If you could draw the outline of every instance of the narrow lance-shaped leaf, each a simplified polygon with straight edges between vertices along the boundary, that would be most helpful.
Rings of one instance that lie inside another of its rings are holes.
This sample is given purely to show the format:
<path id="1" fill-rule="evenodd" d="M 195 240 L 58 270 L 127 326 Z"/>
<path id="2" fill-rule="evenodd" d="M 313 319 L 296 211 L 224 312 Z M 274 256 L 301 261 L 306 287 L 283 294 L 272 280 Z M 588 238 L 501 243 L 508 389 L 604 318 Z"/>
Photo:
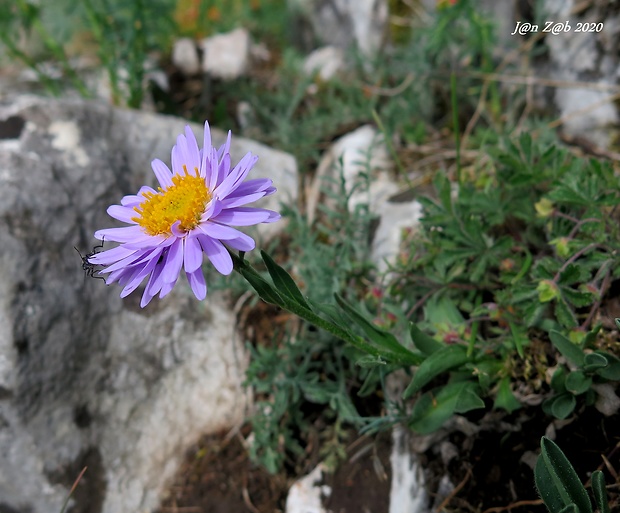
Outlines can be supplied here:
<path id="1" fill-rule="evenodd" d="M 412 341 L 416 348 L 420 350 L 424 354 L 428 356 L 445 346 L 441 343 L 425 333 L 420 330 L 414 323 L 410 323 L 410 336 Z"/>
<path id="2" fill-rule="evenodd" d="M 336 293 L 335 298 L 338 304 L 355 322 L 364 332 L 368 338 L 374 342 L 381 349 L 386 353 L 386 357 L 389 358 L 389 353 L 397 355 L 406 363 L 412 365 L 417 365 L 422 361 L 422 357 L 412 352 L 399 343 L 397 339 L 390 333 L 380 329 L 358 312 L 341 297 Z"/>
<path id="3" fill-rule="evenodd" d="M 240 272 L 245 279 L 249 282 L 263 300 L 268 303 L 280 306 L 283 304 L 282 299 L 276 290 L 268 282 L 258 275 L 245 268 L 241 268 Z"/>
<path id="4" fill-rule="evenodd" d="M 456 345 L 447 346 L 435 352 L 422 362 L 416 372 L 413 379 L 403 394 L 403 398 L 407 399 L 419 390 L 437 376 L 453 368 L 460 366 L 469 361 L 469 357 L 467 356 L 465 347 Z"/>
<path id="5" fill-rule="evenodd" d="M 278 292 L 288 297 L 300 305 L 309 310 L 312 310 L 295 282 L 285 269 L 280 266 L 265 252 L 261 250 L 261 255 L 266 265 L 268 271 L 273 281 L 275 287 Z"/>
<path id="6" fill-rule="evenodd" d="M 604 476 L 602 471 L 597 470 L 593 472 L 591 479 L 591 484 L 596 506 L 600 513 L 610 513 L 610 509 L 605 485 L 605 481 Z"/>
<path id="7" fill-rule="evenodd" d="M 554 513 L 558 512 L 563 508 L 565 504 L 559 491 L 556 487 L 552 477 L 541 455 L 537 459 L 534 471 L 535 484 L 539 494 L 549 512 Z"/>
<path id="8" fill-rule="evenodd" d="M 586 491 L 571 464 L 559 447 L 552 441 L 546 437 L 542 437 L 541 444 L 541 455 L 552 478 L 554 484 L 560 494 L 565 505 L 575 504 L 580 513 L 592 513 L 592 507 Z"/>
<path id="9" fill-rule="evenodd" d="M 577 345 L 573 343 L 566 337 L 558 331 L 553 330 L 548 333 L 553 344 L 560 352 L 564 356 L 573 364 L 580 367 L 583 366 L 585 356 L 583 350 Z"/>
<path id="10" fill-rule="evenodd" d="M 413 408 L 410 419 L 409 427 L 416 432 L 422 434 L 427 434 L 435 431 L 441 427 L 454 413 L 459 401 L 459 397 L 463 389 L 464 383 L 450 383 L 439 390 L 435 389 L 429 392 L 424 393 L 416 402 Z"/>

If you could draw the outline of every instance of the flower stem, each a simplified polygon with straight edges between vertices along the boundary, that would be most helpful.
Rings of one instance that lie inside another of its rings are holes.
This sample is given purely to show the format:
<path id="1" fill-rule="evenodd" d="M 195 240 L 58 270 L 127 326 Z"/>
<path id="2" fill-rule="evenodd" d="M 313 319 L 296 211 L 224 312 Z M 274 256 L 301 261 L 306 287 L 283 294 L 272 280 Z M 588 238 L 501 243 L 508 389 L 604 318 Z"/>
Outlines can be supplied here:
<path id="1" fill-rule="evenodd" d="M 278 306 L 316 326 L 326 331 L 366 353 L 379 358 L 388 358 L 394 363 L 405 365 L 417 365 L 419 361 L 404 354 L 398 354 L 390 351 L 387 355 L 385 350 L 381 350 L 368 342 L 363 338 L 340 326 L 321 317 L 312 311 L 277 290 L 260 275 L 245 259 L 230 252 L 233 263 L 234 269 L 249 282 L 265 302 Z"/>

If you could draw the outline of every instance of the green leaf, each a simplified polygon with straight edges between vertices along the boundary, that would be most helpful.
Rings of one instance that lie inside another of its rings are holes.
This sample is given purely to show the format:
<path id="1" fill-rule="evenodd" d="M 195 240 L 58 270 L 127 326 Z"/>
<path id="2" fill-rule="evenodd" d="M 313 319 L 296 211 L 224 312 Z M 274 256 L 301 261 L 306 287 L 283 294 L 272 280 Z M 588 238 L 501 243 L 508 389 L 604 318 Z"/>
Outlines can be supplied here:
<path id="1" fill-rule="evenodd" d="M 565 385 L 567 390 L 573 394 L 578 395 L 584 393 L 591 387 L 592 383 L 592 378 L 585 375 L 583 371 L 578 370 L 569 373 L 566 379 Z"/>
<path id="2" fill-rule="evenodd" d="M 510 387 L 510 380 L 508 376 L 506 376 L 499 382 L 497 394 L 494 403 L 494 408 L 502 408 L 510 413 L 522 407 L 520 402 L 515 397 Z"/>
<path id="3" fill-rule="evenodd" d="M 559 395 L 552 398 L 550 404 L 550 408 L 551 414 L 555 417 L 559 419 L 564 419 L 568 417 L 574 410 L 576 405 L 576 401 L 575 396 L 569 393 L 564 393 Z"/>
<path id="4" fill-rule="evenodd" d="M 578 367 L 583 367 L 585 356 L 583 350 L 558 331 L 553 330 L 548 333 L 552 343 L 560 353 L 572 363 Z"/>
<path id="5" fill-rule="evenodd" d="M 513 341 L 518 354 L 522 358 L 524 358 L 523 343 L 528 341 L 527 334 L 523 330 L 519 330 L 515 324 L 509 321 L 509 325 Z"/>
<path id="6" fill-rule="evenodd" d="M 581 206 L 589 206 L 591 200 L 584 198 L 581 194 L 565 185 L 563 185 L 551 191 L 547 196 L 551 199 L 556 202 L 568 203 L 569 204 Z"/>
<path id="7" fill-rule="evenodd" d="M 381 380 L 381 375 L 382 367 L 376 366 L 371 368 L 362 385 L 360 389 L 357 394 L 358 397 L 364 397 L 368 396 L 377 391 L 379 385 Z"/>
<path id="8" fill-rule="evenodd" d="M 268 303 L 280 306 L 283 306 L 283 301 L 279 293 L 275 290 L 273 286 L 260 276 L 254 273 L 252 270 L 243 267 L 239 270 L 242 275 L 256 291 L 261 299 Z"/>
<path id="9" fill-rule="evenodd" d="M 336 305 L 329 303 L 321 303 L 308 299 L 309 302 L 314 310 L 318 311 L 326 316 L 330 321 L 344 329 L 348 327 L 348 318 L 346 321 L 344 318 L 342 312 Z"/>
<path id="10" fill-rule="evenodd" d="M 593 372 L 607 367 L 610 363 L 605 355 L 600 353 L 590 353 L 585 355 L 584 360 L 584 364 L 583 369 L 587 372 Z"/>
<path id="11" fill-rule="evenodd" d="M 546 437 L 542 437 L 541 444 L 541 456 L 556 488 L 561 496 L 564 505 L 576 504 L 579 513 L 592 513 L 592 507 L 586 491 L 569 461 L 559 447 L 552 441 Z"/>
<path id="12" fill-rule="evenodd" d="M 300 387 L 304 395 L 304 398 L 309 401 L 316 404 L 327 404 L 331 396 L 331 392 L 325 388 L 325 386 L 321 383 L 316 383 L 304 381 L 300 383 Z"/>
<path id="13" fill-rule="evenodd" d="M 458 367 L 469 361 L 466 350 L 463 346 L 455 345 L 446 346 L 435 352 L 422 362 L 416 372 L 413 379 L 403 394 L 403 398 L 406 399 L 410 397 L 437 376 L 453 368 Z"/>
<path id="14" fill-rule="evenodd" d="M 454 409 L 455 413 L 464 413 L 476 409 L 484 408 L 485 406 L 484 400 L 480 397 L 477 391 L 477 387 L 472 387 L 466 383 L 461 393 L 458 398 L 457 403 Z"/>
<path id="15" fill-rule="evenodd" d="M 596 374 L 602 377 L 607 380 L 612 381 L 620 381 L 620 359 L 619 359 L 613 355 L 606 353 L 602 351 L 596 351 L 598 352 L 593 354 L 599 354 L 607 360 L 608 364 L 605 368 L 600 369 L 596 370 Z"/>
<path id="16" fill-rule="evenodd" d="M 567 371 L 563 366 L 559 366 L 555 371 L 552 376 L 550 385 L 552 389 L 557 393 L 561 393 L 566 391 L 566 384 L 565 386 L 566 381 Z"/>
<path id="17" fill-rule="evenodd" d="M 413 343 L 418 350 L 425 355 L 429 356 L 438 350 L 444 347 L 444 345 L 430 336 L 420 330 L 414 323 L 410 323 L 410 336 Z"/>
<path id="18" fill-rule="evenodd" d="M 366 319 L 363 315 L 358 312 L 339 295 L 335 293 L 335 298 L 338 304 L 352 319 L 362 330 L 370 340 L 374 342 L 381 349 L 387 351 L 385 356 L 389 357 L 389 353 L 400 356 L 401 360 L 410 365 L 417 365 L 421 363 L 423 359 L 421 355 L 418 355 L 412 352 L 399 343 L 397 339 L 390 333 L 381 329 Z"/>
<path id="19" fill-rule="evenodd" d="M 550 513 L 557 513 L 564 507 L 564 503 L 560 494 L 554 483 L 553 479 L 541 455 L 537 459 L 534 471 L 535 484 L 540 496 Z"/>
<path id="20" fill-rule="evenodd" d="M 555 303 L 554 313 L 559 323 L 564 327 L 569 329 L 573 328 L 577 326 L 577 322 L 574 314 L 571 308 L 566 303 L 563 298 L 559 298 Z"/>
<path id="21" fill-rule="evenodd" d="M 456 412 L 462 397 L 472 393 L 477 388 L 475 384 L 470 382 L 453 382 L 440 389 L 435 389 L 425 393 L 417 400 L 413 408 L 410 419 L 409 427 L 416 432 L 422 434 L 427 434 L 436 431 Z M 463 406 L 481 407 L 475 406 L 471 396 L 463 398 Z"/>
<path id="22" fill-rule="evenodd" d="M 584 292 L 575 290 L 575 289 L 564 287 L 561 289 L 563 298 L 569 303 L 574 306 L 578 308 L 588 306 L 593 302 L 595 298 L 593 294 L 589 292 Z"/>
<path id="23" fill-rule="evenodd" d="M 597 336 L 599 332 L 602 327 L 602 323 L 600 322 L 599 322 L 586 334 L 581 344 L 583 348 L 584 347 L 588 347 L 596 341 Z"/>
<path id="24" fill-rule="evenodd" d="M 586 280 L 590 273 L 584 267 L 579 264 L 573 263 L 568 264 L 560 274 L 558 282 L 563 285 L 570 285 L 574 283 Z"/>
<path id="25" fill-rule="evenodd" d="M 273 281 L 276 290 L 281 294 L 291 299 L 306 309 L 312 310 L 298 287 L 290 275 L 269 256 L 265 251 L 261 251 L 261 255 L 266 265 L 268 271 Z"/>
<path id="26" fill-rule="evenodd" d="M 560 510 L 559 513 L 581 513 L 575 504 L 570 504 Z"/>
<path id="27" fill-rule="evenodd" d="M 592 473 L 591 480 L 591 485 L 594 498 L 596 506 L 600 513 L 610 513 L 610 511 L 603 472 L 599 470 L 597 470 Z"/>

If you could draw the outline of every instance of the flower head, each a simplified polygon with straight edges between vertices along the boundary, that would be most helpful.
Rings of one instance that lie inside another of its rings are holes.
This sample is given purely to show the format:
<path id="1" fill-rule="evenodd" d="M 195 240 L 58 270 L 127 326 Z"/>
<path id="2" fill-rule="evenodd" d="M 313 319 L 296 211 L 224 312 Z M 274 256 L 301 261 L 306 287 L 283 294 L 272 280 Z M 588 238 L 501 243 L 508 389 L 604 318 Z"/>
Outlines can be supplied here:
<path id="1" fill-rule="evenodd" d="M 141 300 L 141 307 L 146 306 L 154 296 L 164 297 L 172 290 L 183 268 L 193 292 L 200 301 L 206 297 L 207 287 L 201 267 L 205 254 L 220 274 L 229 275 L 233 269 L 233 262 L 225 245 L 240 252 L 255 249 L 253 238 L 232 227 L 274 222 L 281 218 L 275 211 L 244 206 L 276 191 L 270 179 L 244 180 L 258 159 L 249 152 L 231 169 L 230 145 L 231 137 L 230 131 L 226 143 L 216 150 L 212 145 L 209 124 L 205 123 L 203 148 L 199 149 L 196 138 L 188 125 L 184 134 L 179 135 L 171 153 L 172 171 L 159 159 L 152 161 L 152 168 L 160 185 L 157 191 L 145 185 L 137 194 L 123 197 L 120 205 L 111 205 L 107 211 L 110 216 L 132 226 L 99 230 L 95 234 L 96 239 L 119 242 L 118 247 L 89 256 L 88 260 L 91 264 L 104 266 L 100 274 L 107 274 L 106 283 L 119 282 L 123 287 L 121 298 L 133 292 L 148 276 L 148 281 Z"/>

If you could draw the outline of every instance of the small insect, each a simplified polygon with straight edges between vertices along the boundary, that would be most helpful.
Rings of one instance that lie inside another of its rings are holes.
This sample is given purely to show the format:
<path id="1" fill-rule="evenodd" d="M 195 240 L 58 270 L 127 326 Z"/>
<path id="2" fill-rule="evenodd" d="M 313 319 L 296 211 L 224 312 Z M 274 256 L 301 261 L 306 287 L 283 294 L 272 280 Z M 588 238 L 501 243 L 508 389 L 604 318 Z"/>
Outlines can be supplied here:
<path id="1" fill-rule="evenodd" d="M 97 254 L 104 246 L 104 239 L 102 239 L 101 244 L 93 247 L 93 250 L 89 253 L 83 256 L 80 251 L 74 246 L 74 248 L 78 253 L 82 260 L 82 268 L 84 271 L 86 276 L 93 278 L 105 280 L 104 276 L 95 276 L 95 272 L 99 269 L 97 269 L 97 264 L 89 263 L 89 258 Z"/>

